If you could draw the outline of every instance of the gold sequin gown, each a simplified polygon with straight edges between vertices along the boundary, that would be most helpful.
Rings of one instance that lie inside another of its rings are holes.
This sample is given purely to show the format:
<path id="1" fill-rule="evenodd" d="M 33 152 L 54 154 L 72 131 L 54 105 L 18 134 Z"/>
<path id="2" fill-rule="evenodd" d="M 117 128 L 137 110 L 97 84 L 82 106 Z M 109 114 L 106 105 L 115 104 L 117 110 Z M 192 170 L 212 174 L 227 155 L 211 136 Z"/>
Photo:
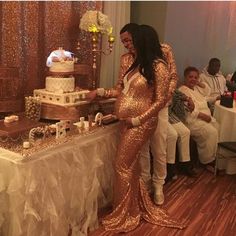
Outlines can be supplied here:
<path id="1" fill-rule="evenodd" d="M 158 225 L 170 227 L 183 228 L 183 225 L 173 220 L 167 215 L 165 211 L 156 206 L 151 200 L 143 182 L 140 177 L 139 155 L 142 147 L 154 131 L 157 124 L 157 113 L 166 103 L 165 98 L 167 94 L 169 83 L 166 78 L 169 74 L 165 64 L 162 60 L 155 63 L 155 73 L 157 82 L 155 86 L 149 86 L 145 78 L 138 72 L 133 75 L 128 81 L 124 77 L 118 84 L 117 88 L 106 92 L 106 96 L 111 96 L 118 95 L 116 105 L 116 114 L 119 118 L 136 117 L 140 118 L 142 125 L 128 129 L 125 124 L 121 122 L 120 133 L 121 131 L 121 137 L 115 161 L 114 195 L 113 204 L 113 212 L 104 218 L 102 223 L 106 231 L 111 231 L 115 233 L 126 232 L 133 230 L 138 226 L 141 219 L 144 219 L 148 222 Z M 121 66 L 123 75 L 132 63 L 132 57 L 128 54 L 122 57 Z"/>

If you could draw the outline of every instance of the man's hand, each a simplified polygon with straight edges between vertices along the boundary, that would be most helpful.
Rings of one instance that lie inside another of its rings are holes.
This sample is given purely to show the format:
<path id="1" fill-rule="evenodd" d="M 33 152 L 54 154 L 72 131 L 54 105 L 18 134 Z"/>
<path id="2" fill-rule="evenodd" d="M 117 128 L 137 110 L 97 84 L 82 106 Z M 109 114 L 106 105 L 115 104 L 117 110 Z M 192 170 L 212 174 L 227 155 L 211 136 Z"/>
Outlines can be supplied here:
<path id="1" fill-rule="evenodd" d="M 86 94 L 86 99 L 90 101 L 92 101 L 96 98 L 97 94 L 97 91 L 95 90 L 91 91 L 90 92 Z"/>

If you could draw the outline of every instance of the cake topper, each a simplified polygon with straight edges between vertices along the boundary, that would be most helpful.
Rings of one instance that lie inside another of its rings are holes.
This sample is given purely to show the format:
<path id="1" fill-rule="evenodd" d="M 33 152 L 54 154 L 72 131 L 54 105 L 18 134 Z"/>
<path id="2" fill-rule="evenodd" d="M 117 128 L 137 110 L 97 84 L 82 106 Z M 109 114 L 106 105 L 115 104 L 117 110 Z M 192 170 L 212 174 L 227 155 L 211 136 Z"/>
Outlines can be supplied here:
<path id="1" fill-rule="evenodd" d="M 60 47 L 56 50 L 52 51 L 47 59 L 46 65 L 49 67 L 51 67 L 53 62 L 57 62 L 70 61 L 74 61 L 73 55 L 75 54 L 69 51 L 64 50 L 63 47 Z"/>

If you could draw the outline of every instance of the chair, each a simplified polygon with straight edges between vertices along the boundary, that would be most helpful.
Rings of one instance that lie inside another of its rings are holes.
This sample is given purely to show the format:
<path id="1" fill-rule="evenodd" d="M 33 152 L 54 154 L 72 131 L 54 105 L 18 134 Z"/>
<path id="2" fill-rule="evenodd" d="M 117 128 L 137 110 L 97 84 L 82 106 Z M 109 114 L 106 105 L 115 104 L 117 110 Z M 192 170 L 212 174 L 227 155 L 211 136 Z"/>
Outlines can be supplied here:
<path id="1" fill-rule="evenodd" d="M 226 156 L 221 153 L 220 154 L 221 149 L 224 149 L 231 152 L 235 154 L 235 156 L 232 156 L 231 154 L 230 158 L 234 158 L 232 157 L 236 158 L 236 141 L 230 141 L 232 142 L 228 141 L 230 142 L 220 142 L 218 143 L 218 147 L 216 156 L 215 167 L 215 175 L 217 175 L 217 170 L 219 159 L 226 159 L 230 157 L 228 157 Z"/>

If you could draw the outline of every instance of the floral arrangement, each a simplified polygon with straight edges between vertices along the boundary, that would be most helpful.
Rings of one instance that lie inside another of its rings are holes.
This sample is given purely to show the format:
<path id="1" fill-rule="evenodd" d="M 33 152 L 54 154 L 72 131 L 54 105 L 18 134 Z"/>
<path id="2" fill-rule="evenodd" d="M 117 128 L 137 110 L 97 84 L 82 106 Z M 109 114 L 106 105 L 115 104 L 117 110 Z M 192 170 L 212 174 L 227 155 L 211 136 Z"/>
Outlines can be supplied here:
<path id="1" fill-rule="evenodd" d="M 84 30 L 88 32 L 98 33 L 99 32 L 103 34 L 111 35 L 112 31 L 112 26 L 110 21 L 108 18 L 108 16 L 99 11 L 89 10 L 91 11 L 87 11 L 82 17 L 80 21 L 80 29 Z"/>

